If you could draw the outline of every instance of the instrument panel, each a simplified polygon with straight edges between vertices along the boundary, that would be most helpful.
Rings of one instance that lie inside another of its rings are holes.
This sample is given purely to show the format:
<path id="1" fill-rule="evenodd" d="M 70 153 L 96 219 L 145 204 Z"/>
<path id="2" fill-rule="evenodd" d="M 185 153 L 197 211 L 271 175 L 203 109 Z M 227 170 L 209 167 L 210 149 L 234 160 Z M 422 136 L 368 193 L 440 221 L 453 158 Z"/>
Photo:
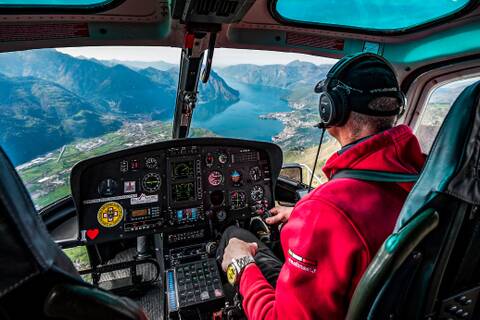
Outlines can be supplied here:
<path id="1" fill-rule="evenodd" d="M 72 193 L 79 217 L 79 240 L 88 244 L 124 239 L 159 232 L 178 232 L 185 228 L 200 227 L 207 225 L 220 229 L 237 219 L 248 219 L 259 210 L 266 210 L 274 206 L 274 188 L 282 163 L 282 151 L 274 144 L 233 139 L 215 138 L 196 138 L 167 141 L 126 150 L 82 161 L 73 168 L 71 176 Z"/>

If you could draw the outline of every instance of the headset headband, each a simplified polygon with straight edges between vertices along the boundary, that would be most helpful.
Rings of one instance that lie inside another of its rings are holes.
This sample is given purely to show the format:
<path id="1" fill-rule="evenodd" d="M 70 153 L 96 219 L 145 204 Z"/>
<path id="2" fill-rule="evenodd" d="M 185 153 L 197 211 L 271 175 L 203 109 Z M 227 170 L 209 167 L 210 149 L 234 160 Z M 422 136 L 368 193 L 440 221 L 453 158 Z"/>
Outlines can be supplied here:
<path id="1" fill-rule="evenodd" d="M 373 89 L 366 92 L 360 89 L 352 87 L 346 84 L 339 79 L 349 67 L 364 60 L 373 60 L 382 63 L 389 68 L 395 77 L 395 73 L 393 67 L 386 59 L 381 56 L 372 53 L 363 52 L 345 56 L 335 64 L 327 74 L 326 78 L 322 81 L 319 82 L 315 88 L 315 93 L 326 92 L 333 87 L 340 88 L 346 92 L 348 96 L 353 97 L 357 102 L 351 105 L 352 110 L 364 114 L 374 116 L 392 116 L 401 114 L 405 105 L 405 97 L 400 88 L 397 86 L 390 88 L 383 88 Z M 401 105 L 401 107 L 390 111 L 383 111 L 371 110 L 365 107 L 371 101 L 378 97 L 390 97 L 397 98 Z"/>

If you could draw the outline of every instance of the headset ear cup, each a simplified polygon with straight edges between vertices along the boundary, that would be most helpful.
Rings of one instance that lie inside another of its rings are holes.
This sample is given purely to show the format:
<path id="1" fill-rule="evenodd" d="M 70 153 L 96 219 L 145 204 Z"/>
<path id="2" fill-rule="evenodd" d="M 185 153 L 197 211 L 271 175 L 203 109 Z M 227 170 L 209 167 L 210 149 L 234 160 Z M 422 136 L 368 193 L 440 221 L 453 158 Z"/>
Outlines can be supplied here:
<path id="1" fill-rule="evenodd" d="M 334 115 L 333 113 L 334 109 L 333 103 L 334 103 L 330 94 L 326 92 L 322 92 L 320 95 L 319 102 L 319 110 L 320 122 L 327 127 L 331 125 Z"/>
<path id="2" fill-rule="evenodd" d="M 332 101 L 333 101 L 332 116 L 331 126 L 340 126 L 344 125 L 347 121 L 350 113 L 350 107 L 348 104 L 348 100 L 344 93 L 343 93 L 342 89 L 338 89 L 334 88 L 331 93 Z"/>

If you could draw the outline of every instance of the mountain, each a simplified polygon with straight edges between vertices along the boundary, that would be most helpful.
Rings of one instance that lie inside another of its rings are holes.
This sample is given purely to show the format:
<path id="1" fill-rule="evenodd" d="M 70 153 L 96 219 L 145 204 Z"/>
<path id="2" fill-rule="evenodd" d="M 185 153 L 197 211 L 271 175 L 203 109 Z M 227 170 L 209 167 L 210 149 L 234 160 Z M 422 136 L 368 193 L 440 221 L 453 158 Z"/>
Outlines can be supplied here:
<path id="1" fill-rule="evenodd" d="M 223 77 L 228 76 L 240 82 L 259 85 L 277 87 L 286 89 L 290 89 L 307 86 L 313 88 L 317 82 L 324 78 L 331 66 L 326 64 L 316 65 L 312 63 L 298 61 L 294 61 L 285 65 L 251 65 L 247 64 L 235 65 L 223 68 L 219 72 Z"/>
<path id="2" fill-rule="evenodd" d="M 148 68 L 152 68 L 160 70 L 165 71 L 169 70 L 173 68 L 178 68 L 178 65 L 169 63 L 162 61 L 141 61 L 123 60 L 119 60 L 115 59 L 111 60 L 101 60 L 91 59 L 91 60 L 102 63 L 108 66 L 123 65 L 135 70 L 139 70 Z"/>
<path id="3" fill-rule="evenodd" d="M 154 118 L 166 119 L 172 115 L 172 106 L 175 100 L 175 87 L 171 85 L 167 86 L 160 86 L 143 75 L 122 65 L 117 65 L 110 67 L 90 60 L 78 59 L 68 55 L 60 53 L 54 50 L 32 50 L 23 52 L 8 53 L 0 55 L 0 71 L 8 76 L 29 76 L 53 82 L 84 98 L 104 112 L 111 112 L 128 116 L 132 114 L 154 114 Z"/>
<path id="4" fill-rule="evenodd" d="M 77 138 L 86 138 L 96 136 L 120 128 L 121 122 L 115 119 L 96 112 L 94 106 L 80 97 L 58 85 L 49 81 L 28 77 L 10 78 L 0 74 L 0 126 L 2 130 L 0 134 L 0 145 L 4 146 L 15 163 L 21 163 L 29 160 L 34 156 L 59 147 Z"/>
<path id="5" fill-rule="evenodd" d="M 0 134 L 0 144 L 11 149 L 15 163 L 21 163 L 78 138 L 90 137 L 118 129 L 122 122 L 133 121 L 170 120 L 174 111 L 178 74 L 178 68 L 172 68 L 167 71 L 150 68 L 135 70 L 119 64 L 108 66 L 93 60 L 80 59 L 52 50 L 31 50 L 29 51 L 0 54 L 0 72 L 1 76 L 0 109 L 2 130 Z M 213 73 L 207 85 L 199 84 L 199 103 L 203 116 L 208 117 L 238 101 L 239 93 L 228 85 L 221 77 Z M 41 139 L 41 143 L 31 144 L 36 139 Z"/>

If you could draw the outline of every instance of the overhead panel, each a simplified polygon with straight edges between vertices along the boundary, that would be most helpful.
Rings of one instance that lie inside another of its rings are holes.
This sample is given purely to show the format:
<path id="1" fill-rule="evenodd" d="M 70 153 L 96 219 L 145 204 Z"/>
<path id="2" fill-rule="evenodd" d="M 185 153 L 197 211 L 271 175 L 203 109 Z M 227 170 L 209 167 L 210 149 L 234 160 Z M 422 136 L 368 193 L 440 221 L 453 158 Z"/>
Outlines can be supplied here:
<path id="1" fill-rule="evenodd" d="M 0 0 L 0 51 L 22 50 L 32 48 L 55 47 L 96 44 L 100 42 L 105 45 L 116 44 L 120 41 L 154 41 L 165 38 L 170 34 L 171 20 L 168 0 Z"/>

